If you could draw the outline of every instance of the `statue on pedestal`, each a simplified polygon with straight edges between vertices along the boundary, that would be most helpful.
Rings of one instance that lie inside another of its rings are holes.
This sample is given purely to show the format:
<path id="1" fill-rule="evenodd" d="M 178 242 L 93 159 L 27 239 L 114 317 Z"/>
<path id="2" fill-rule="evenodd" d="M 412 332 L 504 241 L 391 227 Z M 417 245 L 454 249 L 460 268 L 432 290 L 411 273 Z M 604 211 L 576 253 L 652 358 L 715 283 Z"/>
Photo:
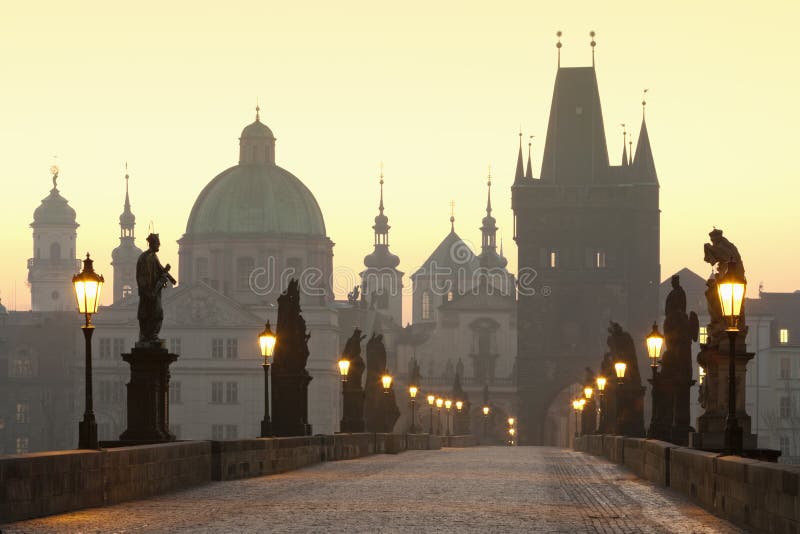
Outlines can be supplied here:
<path id="1" fill-rule="evenodd" d="M 391 433 L 400 414 L 395 398 L 394 390 L 390 388 L 387 393 L 383 388 L 381 377 L 387 370 L 387 357 L 382 334 L 373 334 L 366 344 L 367 364 L 367 370 L 365 390 L 365 405 L 366 427 L 367 432 Z"/>
<path id="2" fill-rule="evenodd" d="M 347 378 L 343 386 L 343 415 L 341 423 L 341 432 L 357 433 L 365 431 L 364 410 L 364 390 L 362 386 L 363 375 L 365 368 L 365 363 L 361 355 L 361 342 L 367 337 L 362 334 L 360 329 L 356 327 L 345 345 L 342 356 L 350 362 Z"/>
<path id="3" fill-rule="evenodd" d="M 272 410 L 273 430 L 276 436 L 296 436 L 311 435 L 311 427 L 308 423 L 308 385 L 312 379 L 305 367 L 309 356 L 308 342 L 310 335 L 306 333 L 306 323 L 301 314 L 299 287 L 297 279 L 291 279 L 286 290 L 279 296 L 276 329 L 277 341 L 272 368 Z"/>
<path id="4" fill-rule="evenodd" d="M 453 402 L 462 401 L 462 409 L 458 410 L 454 404 L 452 410 L 454 411 L 453 428 L 454 435 L 466 435 L 470 434 L 470 417 L 471 405 L 468 394 L 463 390 L 461 382 L 461 374 L 457 372 L 455 376 L 451 393 Z M 460 358 L 458 363 L 461 363 Z M 462 368 L 463 371 L 463 363 Z"/>
<path id="5" fill-rule="evenodd" d="M 615 400 L 616 433 L 630 437 L 641 437 L 645 435 L 643 410 L 645 389 L 641 384 L 641 378 L 635 346 L 631 335 L 622 329 L 621 325 L 615 322 L 611 322 L 608 331 L 607 344 L 609 348 L 609 353 L 614 359 L 611 365 L 619 361 L 626 363 L 626 372 L 621 385 L 615 384 L 614 390 Z M 612 380 L 616 380 L 616 374 L 612 374 Z"/>
<path id="6" fill-rule="evenodd" d="M 727 274 L 729 269 L 735 269 L 735 274 L 745 281 L 745 272 L 741 256 L 736 246 L 723 236 L 723 230 L 714 228 L 709 234 L 711 242 L 704 244 L 704 261 L 712 266 L 714 271 L 707 282 L 707 288 L 705 292 L 710 318 L 708 328 L 707 347 L 718 347 L 720 342 L 726 339 L 724 333 L 727 325 L 723 317 L 717 290 L 717 281 Z M 740 341 L 743 346 L 746 335 L 744 304 L 742 306 L 740 323 L 742 327 Z"/>

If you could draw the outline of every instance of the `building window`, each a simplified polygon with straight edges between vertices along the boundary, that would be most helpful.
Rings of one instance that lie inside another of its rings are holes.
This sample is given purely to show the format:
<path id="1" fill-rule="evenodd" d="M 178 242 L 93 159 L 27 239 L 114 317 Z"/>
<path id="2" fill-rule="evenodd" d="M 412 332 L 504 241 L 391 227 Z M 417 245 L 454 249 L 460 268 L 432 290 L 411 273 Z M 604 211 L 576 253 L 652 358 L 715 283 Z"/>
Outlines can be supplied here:
<path id="1" fill-rule="evenodd" d="M 784 328 L 781 328 L 779 332 L 779 340 L 781 344 L 787 344 L 789 341 L 789 333 L 788 329 Z"/>
<path id="2" fill-rule="evenodd" d="M 234 404 L 238 403 L 238 382 L 226 382 L 226 389 L 225 402 L 230 404 Z"/>
<path id="3" fill-rule="evenodd" d="M 226 339 L 226 358 L 230 359 L 234 359 L 238 358 L 238 339 L 232 338 Z"/>
<path id="4" fill-rule="evenodd" d="M 789 436 L 780 436 L 779 438 L 780 444 L 780 448 L 783 455 L 789 456 L 790 454 L 790 441 L 788 437 Z"/>
<path id="5" fill-rule="evenodd" d="M 791 362 L 789 358 L 782 358 L 780 362 L 780 379 L 791 379 L 791 368 L 790 366 Z"/>
<path id="6" fill-rule="evenodd" d="M 120 357 L 124 350 L 125 338 L 113 338 L 113 350 L 112 355 L 115 357 Z"/>
<path id="7" fill-rule="evenodd" d="M 430 296 L 428 292 L 423 292 L 421 302 L 421 317 L 424 321 L 430 319 Z"/>
<path id="8" fill-rule="evenodd" d="M 176 439 L 181 439 L 182 429 L 180 424 L 172 425 L 172 423 L 169 427 L 169 431 L 174 435 Z"/>
<path id="9" fill-rule="evenodd" d="M 602 251 L 595 252 L 594 260 L 595 268 L 601 269 L 606 267 L 606 252 Z"/>
<path id="10" fill-rule="evenodd" d="M 556 251 L 550 251 L 549 254 L 549 267 L 554 269 L 557 268 L 558 264 L 558 260 L 557 253 Z"/>
<path id="11" fill-rule="evenodd" d="M 28 437 L 16 437 L 16 454 L 24 454 L 28 453 L 29 447 L 29 441 Z"/>
<path id="12" fill-rule="evenodd" d="M 16 405 L 16 422 L 22 424 L 28 423 L 30 419 L 29 408 L 29 404 L 24 402 L 18 402 Z"/>
<path id="13" fill-rule="evenodd" d="M 61 258 L 61 249 L 59 244 L 57 243 L 52 243 L 50 247 L 50 259 L 53 260 L 60 260 Z"/>
<path id="14" fill-rule="evenodd" d="M 700 344 L 706 344 L 708 340 L 708 330 L 706 326 L 702 326 L 700 327 L 699 328 L 699 333 L 698 340 Z"/>
<path id="15" fill-rule="evenodd" d="M 224 425 L 214 424 L 212 427 L 212 440 L 220 441 L 224 439 Z"/>
<path id="16" fill-rule="evenodd" d="M 33 366 L 32 361 L 28 358 L 20 358 L 11 360 L 11 368 L 9 373 L 11 377 L 22 378 L 29 377 L 33 377 Z"/>
<path id="17" fill-rule="evenodd" d="M 237 439 L 238 437 L 238 426 L 236 425 L 225 425 L 225 439 Z"/>
<path id="18" fill-rule="evenodd" d="M 780 397 L 780 418 L 787 418 L 791 417 L 791 401 L 790 397 Z"/>
<path id="19" fill-rule="evenodd" d="M 169 397 L 170 403 L 176 403 L 180 404 L 182 402 L 181 397 L 181 381 L 171 381 L 169 387 L 169 392 L 170 396 Z"/>
<path id="20" fill-rule="evenodd" d="M 250 277 L 255 268 L 255 260 L 251 257 L 242 257 L 237 259 L 236 272 L 236 290 L 246 290 L 250 289 Z"/>
<path id="21" fill-rule="evenodd" d="M 209 262 L 208 258 L 204 257 L 196 258 L 195 266 L 196 280 L 201 281 L 208 284 L 209 278 Z"/>
<path id="22" fill-rule="evenodd" d="M 100 338 L 99 343 L 99 355 L 100 359 L 111 359 L 111 338 Z"/>
<path id="23" fill-rule="evenodd" d="M 223 359 L 223 339 L 219 338 L 213 338 L 212 341 L 212 358 L 217 359 Z"/>
<path id="24" fill-rule="evenodd" d="M 126 284 L 122 288 L 121 296 L 123 300 L 128 298 L 131 297 L 132 293 L 133 293 L 132 288 L 131 286 Z"/>
<path id="25" fill-rule="evenodd" d="M 212 382 L 211 387 L 212 385 L 212 403 L 223 403 L 223 382 Z"/>
<path id="26" fill-rule="evenodd" d="M 448 291 L 447 296 L 447 302 L 449 302 L 453 300 L 453 293 L 452 291 Z"/>
<path id="27" fill-rule="evenodd" d="M 181 338 L 169 338 L 170 353 L 177 355 L 181 355 Z"/>

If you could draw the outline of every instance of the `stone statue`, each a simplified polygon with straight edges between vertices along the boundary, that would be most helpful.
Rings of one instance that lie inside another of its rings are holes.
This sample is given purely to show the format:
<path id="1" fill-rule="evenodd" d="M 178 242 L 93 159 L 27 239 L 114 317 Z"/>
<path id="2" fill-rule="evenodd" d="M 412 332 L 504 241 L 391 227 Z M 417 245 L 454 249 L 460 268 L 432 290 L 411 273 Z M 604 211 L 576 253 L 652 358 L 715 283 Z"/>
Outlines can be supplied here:
<path id="1" fill-rule="evenodd" d="M 420 388 L 422 378 L 421 373 L 420 367 L 415 357 L 412 357 L 410 361 L 409 380 L 409 385 L 414 385 Z"/>
<path id="2" fill-rule="evenodd" d="M 381 377 L 387 370 L 387 356 L 382 334 L 373 334 L 366 345 L 367 361 L 367 370 L 365 390 L 365 403 L 366 431 L 371 432 L 387 433 L 392 431 L 400 413 L 396 403 L 394 391 L 391 387 L 386 393 L 381 382 Z"/>
<path id="3" fill-rule="evenodd" d="M 608 329 L 609 335 L 607 339 L 607 344 L 609 348 L 609 353 L 615 359 L 611 364 L 612 370 L 617 361 L 625 362 L 627 366 L 624 381 L 626 385 L 630 384 L 641 385 L 641 378 L 638 365 L 638 360 L 634 342 L 630 334 L 624 331 L 620 324 L 612 321 Z M 616 377 L 615 373 L 610 376 Z"/>
<path id="4" fill-rule="evenodd" d="M 361 343 L 366 336 L 362 334 L 360 328 L 355 328 L 350 338 L 346 341 L 342 356 L 350 361 L 350 365 L 346 380 L 343 385 L 343 413 L 341 423 L 341 432 L 364 432 L 365 427 L 364 416 L 364 390 L 362 386 L 362 379 L 366 364 L 361 356 Z"/>
<path id="5" fill-rule="evenodd" d="M 464 377 L 464 365 L 461 358 L 459 358 L 456 364 L 455 371 L 456 375 Z"/>
<path id="6" fill-rule="evenodd" d="M 171 265 L 162 266 L 156 254 L 160 248 L 159 234 L 151 234 L 147 236 L 148 249 L 139 256 L 136 266 L 136 278 L 138 287 L 139 301 L 137 315 L 140 328 L 138 346 L 161 346 L 164 342 L 158 338 L 163 320 L 163 310 L 161 302 L 161 292 L 168 283 L 175 285 L 176 281 L 169 273 Z"/>
<path id="7" fill-rule="evenodd" d="M 714 271 L 706 283 L 707 287 L 705 292 L 710 320 L 708 327 L 708 334 L 707 345 L 713 347 L 719 346 L 720 341 L 724 338 L 723 334 L 727 326 L 723 317 L 717 290 L 717 281 L 731 271 L 745 281 L 745 272 L 741 256 L 736 246 L 723 236 L 723 231 L 715 228 L 709 234 L 711 242 L 704 244 L 704 261 L 713 267 Z M 741 329 L 745 334 L 740 337 L 743 344 L 746 334 L 744 313 L 744 303 L 742 304 L 740 324 L 742 325 Z"/>
<path id="8" fill-rule="evenodd" d="M 611 373 L 606 377 L 612 377 L 609 381 L 611 391 L 606 392 L 607 405 L 612 407 L 607 415 L 613 419 L 604 418 L 604 423 L 607 427 L 613 424 L 615 433 L 631 437 L 643 437 L 645 433 L 644 428 L 644 393 L 645 389 L 641 384 L 641 379 L 635 345 L 630 334 L 624 331 L 619 323 L 611 322 L 608 331 L 607 345 L 609 349 L 604 358 L 604 371 L 607 366 L 611 368 Z M 626 373 L 621 385 L 616 384 L 614 364 L 620 361 L 626 363 Z"/>
<path id="9" fill-rule="evenodd" d="M 356 285 L 351 292 L 348 292 L 347 297 L 348 303 L 352 305 L 356 305 L 358 303 L 360 295 L 360 288 Z"/>

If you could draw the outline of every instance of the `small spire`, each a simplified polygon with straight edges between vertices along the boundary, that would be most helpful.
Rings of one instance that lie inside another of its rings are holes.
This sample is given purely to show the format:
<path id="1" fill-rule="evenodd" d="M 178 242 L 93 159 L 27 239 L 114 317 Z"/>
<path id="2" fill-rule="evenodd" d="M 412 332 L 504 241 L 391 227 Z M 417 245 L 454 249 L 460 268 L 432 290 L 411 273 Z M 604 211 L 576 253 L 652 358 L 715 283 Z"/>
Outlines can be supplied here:
<path id="1" fill-rule="evenodd" d="M 532 140 L 534 137 L 534 135 L 530 135 L 528 145 L 528 159 L 525 177 L 527 179 L 533 179 L 532 172 Z"/>
<path id="2" fill-rule="evenodd" d="M 504 257 L 503 248 L 503 237 L 501 232 L 500 240 L 499 255 L 502 257 Z"/>
<path id="3" fill-rule="evenodd" d="M 491 202 L 491 191 L 492 183 L 491 170 L 491 166 L 488 167 L 487 192 L 487 209 L 486 207 L 487 216 L 490 216 L 492 211 Z"/>
<path id="4" fill-rule="evenodd" d="M 628 166 L 627 143 L 627 137 L 626 126 L 625 122 L 620 124 L 623 130 L 623 150 L 621 162 L 621 166 Z"/>
<path id="5" fill-rule="evenodd" d="M 130 211 L 129 190 L 129 181 L 128 164 L 126 160 L 125 165 L 125 202 L 124 206 L 126 212 Z"/>
<path id="6" fill-rule="evenodd" d="M 591 40 L 590 44 L 592 51 L 592 63 L 593 69 L 595 66 L 595 52 L 596 42 L 594 38 L 596 35 L 595 31 L 591 30 L 590 33 Z"/>
<path id="7" fill-rule="evenodd" d="M 560 30 L 556 32 L 557 39 L 558 38 L 556 46 L 557 48 L 557 59 L 558 57 L 557 64 L 558 68 L 560 68 L 561 64 L 561 51 L 562 45 L 561 41 L 562 31 L 561 32 Z"/>
<path id="8" fill-rule="evenodd" d="M 646 99 L 646 95 L 649 89 L 645 88 L 643 91 L 642 104 L 642 116 L 643 120 L 645 119 L 646 111 L 646 103 L 647 105 Z"/>
<path id="9" fill-rule="evenodd" d="M 383 166 L 383 162 L 381 162 L 380 167 L 380 178 L 379 182 L 380 186 L 380 197 L 379 210 L 382 215 L 384 210 L 383 195 L 383 187 L 384 181 Z"/>
<path id="10" fill-rule="evenodd" d="M 454 219 L 455 221 L 454 215 L 454 211 L 455 203 L 452 199 L 450 202 L 450 216 L 451 228 L 451 232 L 454 232 Z"/>
<path id="11" fill-rule="evenodd" d="M 628 164 L 632 166 L 633 160 L 633 155 L 632 142 L 633 134 L 630 134 L 628 141 L 629 150 L 628 155 Z"/>
<path id="12" fill-rule="evenodd" d="M 255 109 L 256 111 L 256 122 L 260 122 L 260 108 L 258 100 L 258 97 Z"/>
<path id="13" fill-rule="evenodd" d="M 519 133 L 519 143 L 518 158 L 516 168 L 514 183 L 518 183 L 522 181 L 524 177 L 523 157 L 522 148 L 522 140 L 523 134 L 521 130 Z"/>

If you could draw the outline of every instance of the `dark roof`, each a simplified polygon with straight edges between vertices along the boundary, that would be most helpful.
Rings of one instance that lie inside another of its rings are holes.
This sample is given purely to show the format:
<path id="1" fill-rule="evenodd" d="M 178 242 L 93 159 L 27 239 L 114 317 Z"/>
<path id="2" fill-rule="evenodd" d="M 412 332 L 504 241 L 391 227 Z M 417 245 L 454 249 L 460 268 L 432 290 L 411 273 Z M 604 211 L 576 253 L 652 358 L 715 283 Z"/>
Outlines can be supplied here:
<path id="1" fill-rule="evenodd" d="M 658 183 L 658 180 L 648 133 L 646 123 L 643 117 L 633 163 L 638 181 L 649 183 Z"/>

